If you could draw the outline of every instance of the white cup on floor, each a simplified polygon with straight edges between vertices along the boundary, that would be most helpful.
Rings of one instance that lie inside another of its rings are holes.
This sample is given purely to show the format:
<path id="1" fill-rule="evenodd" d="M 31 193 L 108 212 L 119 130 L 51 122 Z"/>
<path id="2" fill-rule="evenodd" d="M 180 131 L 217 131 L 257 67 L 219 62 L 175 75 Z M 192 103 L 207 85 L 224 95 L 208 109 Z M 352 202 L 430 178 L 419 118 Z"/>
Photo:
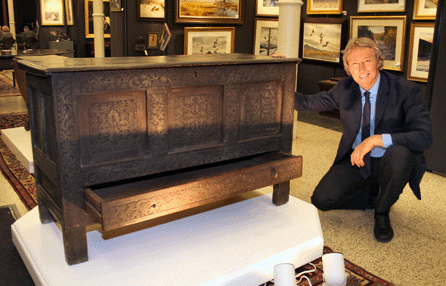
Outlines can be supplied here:
<path id="1" fill-rule="evenodd" d="M 324 275 L 323 273 L 324 281 L 324 286 L 345 286 L 347 281 L 347 275 L 345 271 L 344 259 L 343 254 L 339 253 L 329 253 L 322 256 L 323 267 Z"/>
<path id="2" fill-rule="evenodd" d="M 283 263 L 274 266 L 274 285 L 277 286 L 296 286 L 296 281 L 295 268 L 293 264 L 289 263 Z"/>

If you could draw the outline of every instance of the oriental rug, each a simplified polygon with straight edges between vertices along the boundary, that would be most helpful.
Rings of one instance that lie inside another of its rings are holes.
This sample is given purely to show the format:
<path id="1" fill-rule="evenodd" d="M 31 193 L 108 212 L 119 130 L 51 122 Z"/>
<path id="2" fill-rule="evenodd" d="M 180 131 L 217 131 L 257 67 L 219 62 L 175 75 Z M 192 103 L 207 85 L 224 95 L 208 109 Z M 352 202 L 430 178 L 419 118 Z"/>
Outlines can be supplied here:
<path id="1" fill-rule="evenodd" d="M 348 279 L 346 286 L 394 286 L 394 284 L 384 280 L 367 271 L 363 269 L 359 266 L 353 263 L 346 259 L 344 259 L 345 267 L 347 274 Z M 323 286 L 323 271 L 322 258 L 318 258 L 311 263 L 317 268 L 314 272 L 303 274 L 308 277 L 311 282 L 312 286 Z M 306 265 L 299 267 L 295 270 L 296 275 L 305 271 L 309 271 L 315 268 L 310 264 L 306 264 Z M 308 286 L 310 285 L 306 279 L 302 279 L 298 286 Z M 324 246 L 323 254 L 334 252 L 330 247 Z M 269 282 L 264 285 L 269 286 L 274 285 L 274 282 Z"/>
<path id="2" fill-rule="evenodd" d="M 17 85 L 14 87 L 12 79 L 6 75 L 2 73 L 0 73 L 0 88 L 1 92 L 0 93 L 0 97 L 9 96 L 19 96 L 21 95 Z"/>
<path id="3" fill-rule="evenodd" d="M 20 162 L 3 141 L 0 134 L 0 169 L 6 179 L 18 195 L 29 211 L 37 205 L 36 191 L 35 180 L 33 176 Z M 0 129 L 6 129 L 8 128 L 23 127 L 26 123 L 28 119 L 28 114 L 20 114 L 18 115 L 0 115 Z"/>

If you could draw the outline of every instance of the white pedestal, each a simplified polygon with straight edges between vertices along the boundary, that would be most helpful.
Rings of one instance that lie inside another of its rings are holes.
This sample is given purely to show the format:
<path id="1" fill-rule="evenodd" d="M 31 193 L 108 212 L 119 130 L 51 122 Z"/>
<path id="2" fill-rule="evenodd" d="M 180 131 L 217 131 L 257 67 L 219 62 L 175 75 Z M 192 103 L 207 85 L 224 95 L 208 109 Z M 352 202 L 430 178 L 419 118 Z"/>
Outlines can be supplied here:
<path id="1" fill-rule="evenodd" d="M 31 131 L 26 131 L 24 127 L 18 127 L 16 128 L 2 129 L 1 131 L 3 140 L 8 147 L 15 155 L 20 162 L 30 173 L 34 173 L 34 168 L 32 147 L 31 138 Z"/>
<path id="2" fill-rule="evenodd" d="M 279 8 L 278 31 L 277 54 L 284 55 L 289 58 L 298 58 L 299 54 L 300 42 L 299 44 L 300 34 L 301 10 L 303 3 L 301 0 L 279 0 L 278 3 Z"/>
<path id="3" fill-rule="evenodd" d="M 294 197 L 286 204 L 278 207 L 272 204 L 270 194 L 257 197 L 190 216 L 107 240 L 97 231 L 87 232 L 89 261 L 79 264 L 68 266 L 65 261 L 62 237 L 61 232 L 55 223 L 41 224 L 38 217 L 38 210 L 35 208 L 12 225 L 13 241 L 37 285 L 169 285 L 245 285 L 259 285 L 273 278 L 273 266 L 282 263 L 292 263 L 297 267 L 305 264 L 321 256 L 323 248 L 323 239 L 318 214 L 315 207 Z"/>

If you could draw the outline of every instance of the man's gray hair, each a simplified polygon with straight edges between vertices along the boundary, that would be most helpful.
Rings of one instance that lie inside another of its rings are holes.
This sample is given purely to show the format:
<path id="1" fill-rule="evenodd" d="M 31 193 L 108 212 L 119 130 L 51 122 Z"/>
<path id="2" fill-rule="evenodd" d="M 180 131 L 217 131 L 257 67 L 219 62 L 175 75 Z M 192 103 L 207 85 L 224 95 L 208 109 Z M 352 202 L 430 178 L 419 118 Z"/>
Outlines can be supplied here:
<path id="1" fill-rule="evenodd" d="M 383 66 L 384 58 L 384 57 L 376 41 L 366 37 L 363 37 L 359 38 L 354 38 L 350 39 L 345 48 L 342 52 L 343 54 L 343 60 L 344 68 L 349 76 L 351 74 L 348 70 L 348 64 L 347 60 L 348 54 L 356 48 L 361 47 L 366 47 L 374 49 L 376 57 L 376 58 L 379 64 L 379 70 L 381 70 Z"/>

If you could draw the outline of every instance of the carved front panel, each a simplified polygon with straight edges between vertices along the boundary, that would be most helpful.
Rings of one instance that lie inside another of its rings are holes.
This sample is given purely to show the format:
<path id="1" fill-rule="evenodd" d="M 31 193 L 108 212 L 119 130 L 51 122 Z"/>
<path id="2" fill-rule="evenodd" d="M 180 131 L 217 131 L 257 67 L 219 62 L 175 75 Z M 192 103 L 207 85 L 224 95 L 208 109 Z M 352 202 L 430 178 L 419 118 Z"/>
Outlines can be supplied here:
<path id="1" fill-rule="evenodd" d="M 283 95 L 282 86 L 282 82 L 276 81 L 271 82 L 254 83 L 246 84 L 242 84 L 240 89 L 241 97 L 241 107 L 240 140 L 245 140 L 278 135 L 280 131 L 282 119 L 282 99 Z"/>
<path id="2" fill-rule="evenodd" d="M 84 137 L 81 145 L 83 181 L 90 185 L 108 181 L 111 176 L 118 180 L 211 163 L 278 150 L 288 151 L 291 144 L 285 138 L 287 132 L 284 119 L 292 123 L 292 113 L 285 114 L 283 109 L 294 104 L 284 105 L 291 93 L 284 95 L 288 80 L 284 80 L 284 67 L 280 65 L 239 65 L 237 66 L 187 67 L 167 69 L 158 69 L 94 72 L 76 74 L 76 81 L 82 83 L 75 86 L 75 95 L 82 99 L 91 97 L 117 95 L 124 96 L 130 92 L 140 92 L 144 96 L 145 115 L 137 115 L 146 123 L 145 130 L 146 137 L 137 137 L 136 144 L 128 144 L 137 147 L 125 157 L 121 144 L 118 150 L 108 149 L 99 149 L 97 159 L 92 158 L 84 146 L 90 147 L 91 142 L 86 142 Z M 84 85 L 84 80 L 99 82 L 106 79 L 114 84 L 98 84 Z M 112 148 L 115 144 L 105 146 Z M 86 126 L 91 123 L 81 123 Z M 96 167 L 101 163 L 101 168 Z"/>
<path id="3" fill-rule="evenodd" d="M 79 96 L 79 111 L 81 152 L 82 164 L 85 165 L 117 161 L 124 159 L 136 158 L 140 158 L 147 155 L 147 146 L 145 100 L 145 91 L 128 91 L 126 92 L 121 92 L 92 95 Z"/>
<path id="4" fill-rule="evenodd" d="M 168 134 L 169 150 L 173 152 L 211 147 L 222 144 L 223 95 L 221 86 L 213 86 L 211 87 L 188 87 L 171 89 L 168 94 Z"/>

